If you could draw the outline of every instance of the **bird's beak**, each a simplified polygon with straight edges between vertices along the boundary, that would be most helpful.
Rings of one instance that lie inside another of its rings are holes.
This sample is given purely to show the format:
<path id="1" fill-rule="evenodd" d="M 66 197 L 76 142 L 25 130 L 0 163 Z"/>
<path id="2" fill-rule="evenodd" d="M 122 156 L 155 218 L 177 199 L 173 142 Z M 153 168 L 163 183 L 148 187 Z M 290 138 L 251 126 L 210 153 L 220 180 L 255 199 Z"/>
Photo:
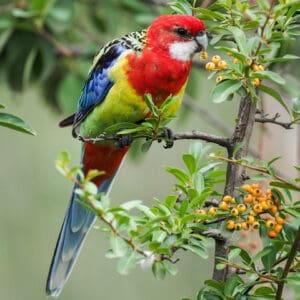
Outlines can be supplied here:
<path id="1" fill-rule="evenodd" d="M 195 40 L 196 42 L 199 46 L 199 51 L 204 50 L 206 50 L 208 44 L 208 40 L 207 35 L 205 31 L 201 31 L 195 36 Z"/>

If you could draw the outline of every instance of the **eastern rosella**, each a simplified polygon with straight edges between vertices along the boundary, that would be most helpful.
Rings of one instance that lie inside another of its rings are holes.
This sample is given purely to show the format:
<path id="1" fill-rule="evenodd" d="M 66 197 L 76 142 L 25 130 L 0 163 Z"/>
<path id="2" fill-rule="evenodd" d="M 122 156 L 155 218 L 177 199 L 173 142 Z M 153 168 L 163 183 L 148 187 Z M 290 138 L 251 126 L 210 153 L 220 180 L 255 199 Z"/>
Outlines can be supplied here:
<path id="1" fill-rule="evenodd" d="M 61 122 L 62 126 L 73 125 L 73 135 L 79 134 L 83 137 L 97 137 L 113 124 L 123 122 L 137 123 L 143 121 L 150 113 L 144 99 L 144 94 L 151 94 L 154 102 L 158 107 L 169 95 L 177 96 L 175 101 L 169 108 L 168 114 L 174 115 L 181 103 L 191 66 L 193 54 L 205 48 L 207 44 L 207 37 L 204 23 L 195 17 L 183 15 L 160 16 L 145 30 L 129 34 L 107 43 L 95 58 L 87 80 L 83 88 L 76 113 L 70 117 Z M 87 210 L 78 203 L 74 188 L 56 246 L 47 280 L 46 293 L 57 298 L 71 272 L 84 241 L 87 233 L 95 221 L 95 215 Z M 106 142 L 95 143 L 84 142 L 82 146 L 82 167 L 85 174 L 92 169 L 104 170 L 106 174 L 96 177 L 93 181 L 98 187 L 99 192 L 108 193 L 115 175 L 130 146 L 118 147 L 112 142 Z"/>

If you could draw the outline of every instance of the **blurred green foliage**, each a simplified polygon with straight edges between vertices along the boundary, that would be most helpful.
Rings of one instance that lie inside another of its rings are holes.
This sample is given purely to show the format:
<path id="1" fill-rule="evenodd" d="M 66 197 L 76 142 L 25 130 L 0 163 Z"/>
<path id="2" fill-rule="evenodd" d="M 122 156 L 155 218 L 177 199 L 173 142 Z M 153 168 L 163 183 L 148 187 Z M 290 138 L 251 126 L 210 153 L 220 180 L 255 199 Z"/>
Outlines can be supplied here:
<path id="1" fill-rule="evenodd" d="M 160 8 L 151 4 L 136 0 L 108 1 L 36 0 L 20 0 L 16 1 L 8 1 L 0 3 L 0 71 L 4 72 L 7 81 L 11 89 L 15 91 L 21 91 L 33 83 L 39 84 L 44 91 L 46 101 L 66 114 L 74 111 L 90 66 L 92 59 L 99 49 L 107 39 L 147 26 L 159 12 Z"/>

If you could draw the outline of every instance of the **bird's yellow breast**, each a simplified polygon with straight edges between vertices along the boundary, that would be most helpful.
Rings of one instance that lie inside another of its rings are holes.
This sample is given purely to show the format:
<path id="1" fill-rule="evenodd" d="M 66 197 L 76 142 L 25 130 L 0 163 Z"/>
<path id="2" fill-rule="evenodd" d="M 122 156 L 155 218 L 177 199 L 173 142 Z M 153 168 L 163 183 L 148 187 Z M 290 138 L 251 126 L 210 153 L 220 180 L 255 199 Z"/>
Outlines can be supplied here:
<path id="1" fill-rule="evenodd" d="M 106 128 L 118 123 L 125 122 L 135 123 L 144 120 L 149 114 L 149 109 L 144 100 L 144 96 L 137 93 L 128 80 L 127 73 L 128 62 L 126 57 L 128 52 L 122 54 L 116 63 L 111 69 L 108 75 L 113 84 L 111 88 L 103 101 L 93 109 L 82 124 L 81 127 L 81 135 L 86 136 L 95 137 L 104 132 Z M 177 95 L 177 100 L 170 105 L 167 115 L 175 115 L 180 106 L 186 85 L 185 83 Z"/>

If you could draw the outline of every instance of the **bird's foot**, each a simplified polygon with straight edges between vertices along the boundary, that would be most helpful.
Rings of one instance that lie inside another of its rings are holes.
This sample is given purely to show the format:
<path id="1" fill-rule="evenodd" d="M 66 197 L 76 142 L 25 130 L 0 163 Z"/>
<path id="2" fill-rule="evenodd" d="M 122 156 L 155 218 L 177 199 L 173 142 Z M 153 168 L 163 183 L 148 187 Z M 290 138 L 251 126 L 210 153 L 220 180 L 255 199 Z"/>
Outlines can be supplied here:
<path id="1" fill-rule="evenodd" d="M 165 143 L 163 146 L 166 149 L 172 148 L 174 144 L 174 136 L 173 132 L 170 128 L 166 127 L 163 128 L 164 131 L 160 136 L 162 139 L 158 139 L 158 142 L 161 142 L 162 140 L 163 139 Z"/>
<path id="2" fill-rule="evenodd" d="M 124 148 L 130 146 L 133 141 L 133 135 L 131 134 L 119 134 L 121 135 L 117 135 L 117 139 L 115 141 L 115 146 L 120 148 Z"/>

